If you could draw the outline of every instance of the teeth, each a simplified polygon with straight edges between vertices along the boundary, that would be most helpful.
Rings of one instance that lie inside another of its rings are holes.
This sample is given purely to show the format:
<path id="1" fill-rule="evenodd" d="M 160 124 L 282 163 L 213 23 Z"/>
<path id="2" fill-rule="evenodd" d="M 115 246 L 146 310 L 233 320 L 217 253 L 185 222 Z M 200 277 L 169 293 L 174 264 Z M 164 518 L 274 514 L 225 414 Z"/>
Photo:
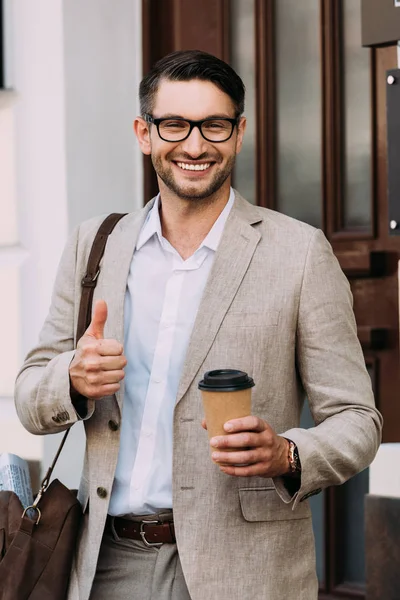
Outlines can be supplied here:
<path id="1" fill-rule="evenodd" d="M 185 170 L 200 171 L 206 170 L 206 169 L 210 167 L 210 163 L 200 164 L 191 164 L 179 162 L 177 163 L 179 167 Z"/>

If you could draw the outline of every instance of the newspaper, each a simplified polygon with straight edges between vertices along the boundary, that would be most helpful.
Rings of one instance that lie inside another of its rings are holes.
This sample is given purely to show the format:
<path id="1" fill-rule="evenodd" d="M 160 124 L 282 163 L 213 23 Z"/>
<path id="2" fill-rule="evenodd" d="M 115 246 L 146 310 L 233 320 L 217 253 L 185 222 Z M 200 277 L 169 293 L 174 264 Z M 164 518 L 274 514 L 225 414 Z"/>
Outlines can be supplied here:
<path id="1" fill-rule="evenodd" d="M 28 462 L 13 454 L 8 453 L 0 454 L 0 490 L 13 491 L 19 498 L 24 508 L 32 506 L 33 500 Z"/>

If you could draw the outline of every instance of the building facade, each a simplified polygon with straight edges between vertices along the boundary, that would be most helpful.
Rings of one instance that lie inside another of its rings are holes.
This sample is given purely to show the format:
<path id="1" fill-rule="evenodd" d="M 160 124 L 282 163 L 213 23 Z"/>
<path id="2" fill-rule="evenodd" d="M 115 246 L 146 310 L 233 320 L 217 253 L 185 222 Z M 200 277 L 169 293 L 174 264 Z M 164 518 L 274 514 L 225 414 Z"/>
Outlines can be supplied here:
<path id="1" fill-rule="evenodd" d="M 396 392 L 399 386 L 398 262 L 400 242 L 390 234 L 387 192 L 386 70 L 398 67 L 396 46 L 364 48 L 361 42 L 361 0 L 201 0 L 194 9 L 191 0 L 88 0 L 84 3 L 73 0 L 2 0 L 2 62 L 0 100 L 0 287 L 2 291 L 0 321 L 4 341 L 0 349 L 0 452 L 10 451 L 47 466 L 59 441 L 58 435 L 35 439 L 20 427 L 13 405 L 14 377 L 28 349 L 34 345 L 49 304 L 55 272 L 67 235 L 79 222 L 96 214 L 137 209 L 158 190 L 151 164 L 140 155 L 131 126 L 138 111 L 137 88 L 142 75 L 154 61 L 172 50 L 196 48 L 211 52 L 231 63 L 246 82 L 248 128 L 245 144 L 235 170 L 235 185 L 249 201 L 289 214 L 324 230 L 352 287 L 358 331 L 380 410 L 385 418 L 384 442 L 400 442 L 400 410 Z M 365 598 L 364 525 L 363 499 L 369 488 L 368 470 L 344 485 L 311 499 L 316 540 L 321 598 Z M 83 429 L 74 427 L 56 474 L 72 488 L 78 484 L 84 449 Z M 303 426 L 312 425 L 310 414 L 304 410 Z"/>

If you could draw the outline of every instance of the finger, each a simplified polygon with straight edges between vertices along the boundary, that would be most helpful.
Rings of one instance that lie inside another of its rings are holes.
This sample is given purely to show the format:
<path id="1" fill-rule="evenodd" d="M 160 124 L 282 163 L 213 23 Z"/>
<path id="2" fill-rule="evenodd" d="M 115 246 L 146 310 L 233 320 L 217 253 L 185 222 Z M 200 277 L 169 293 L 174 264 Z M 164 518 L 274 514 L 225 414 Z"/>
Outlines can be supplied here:
<path id="1" fill-rule="evenodd" d="M 251 432 L 244 432 L 242 433 L 231 434 L 226 436 L 218 436 L 211 438 L 210 445 L 214 448 L 222 449 L 227 448 L 240 448 L 257 447 L 263 445 L 263 441 L 259 434 Z"/>
<path id="2" fill-rule="evenodd" d="M 272 477 L 276 475 L 272 474 L 265 475 L 265 465 L 262 465 L 262 463 L 257 463 L 252 465 L 238 466 L 231 466 L 219 465 L 220 470 L 228 475 L 239 477 L 264 476 Z"/>
<path id="3" fill-rule="evenodd" d="M 255 416 L 247 416 L 237 419 L 233 419 L 226 422 L 224 426 L 225 431 L 230 433 L 242 431 L 253 431 L 260 432 L 264 431 L 268 427 L 269 427 L 267 423 L 261 419 Z"/>
<path id="4" fill-rule="evenodd" d="M 125 376 L 125 374 L 123 370 L 116 370 L 112 371 L 103 371 L 102 374 L 102 382 L 101 380 L 102 385 L 105 385 L 115 383 L 119 383 Z"/>
<path id="5" fill-rule="evenodd" d="M 206 421 L 207 420 L 203 419 L 202 418 L 201 425 L 205 430 L 207 430 L 207 426 Z"/>
<path id="6" fill-rule="evenodd" d="M 90 373 L 86 375 L 85 380 L 87 384 L 93 387 L 97 387 L 101 386 L 115 383 L 119 383 L 125 376 L 124 370 L 115 370 L 113 371 L 101 371 L 94 373 Z"/>
<path id="7" fill-rule="evenodd" d="M 123 346 L 117 341 L 113 339 L 103 339 L 98 341 L 97 348 L 97 352 L 102 356 L 118 356 L 122 355 L 123 351 Z"/>
<path id="8" fill-rule="evenodd" d="M 262 462 L 263 456 L 258 452 L 252 449 L 247 451 L 227 452 L 213 452 L 212 457 L 213 461 L 217 463 L 221 463 L 225 466 L 246 466 L 256 464 Z"/>
<path id="9" fill-rule="evenodd" d="M 120 390 L 120 383 L 114 383 L 112 384 L 106 384 L 94 389 L 90 389 L 87 394 L 85 394 L 88 398 L 97 399 L 104 398 L 102 397 L 114 395 L 116 393 Z"/>
<path id="10" fill-rule="evenodd" d="M 93 337 L 97 339 L 104 339 L 104 328 L 107 318 L 107 303 L 103 300 L 97 300 L 93 309 L 91 322 L 88 328 L 84 334 Z"/>
<path id="11" fill-rule="evenodd" d="M 108 371 L 119 370 L 123 369 L 127 364 L 127 360 L 125 356 L 103 356 L 98 360 L 99 370 L 104 371 Z"/>

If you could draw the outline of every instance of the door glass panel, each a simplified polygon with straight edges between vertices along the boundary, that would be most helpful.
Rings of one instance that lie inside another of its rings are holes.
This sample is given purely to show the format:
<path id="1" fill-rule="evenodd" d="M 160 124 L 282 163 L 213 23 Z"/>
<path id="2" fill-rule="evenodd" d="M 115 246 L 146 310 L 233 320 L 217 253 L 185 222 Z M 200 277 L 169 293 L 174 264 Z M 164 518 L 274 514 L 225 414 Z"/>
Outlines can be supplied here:
<path id="1" fill-rule="evenodd" d="M 343 526 L 343 543 L 340 551 L 343 555 L 343 581 L 349 583 L 360 589 L 364 589 L 365 585 L 365 558 L 364 547 L 365 549 L 364 497 L 369 491 L 369 469 L 366 469 L 349 480 L 340 488 L 341 494 L 341 504 L 343 508 L 340 514 L 340 518 Z M 366 367 L 370 376 L 374 394 L 376 394 L 375 379 L 375 367 L 373 363 L 367 363 Z"/>
<path id="2" fill-rule="evenodd" d="M 325 559 L 324 546 L 324 518 L 325 513 L 324 506 L 324 492 L 317 495 L 310 497 L 309 501 L 312 513 L 312 519 L 314 535 L 315 539 L 316 559 L 317 574 L 320 584 L 322 584 L 324 580 L 324 563 Z M 300 427 L 307 429 L 315 426 L 313 419 L 310 412 L 308 401 L 306 399 L 301 417 Z"/>
<path id="3" fill-rule="evenodd" d="M 365 546 L 364 527 L 364 497 L 369 491 L 369 469 L 366 469 L 343 485 L 343 505 L 344 509 L 341 515 L 343 521 L 344 541 L 343 539 L 344 569 L 343 576 L 345 581 L 356 585 L 362 588 L 365 586 L 365 554 L 363 550 Z M 370 376 L 374 394 L 376 394 L 375 381 L 375 369 L 373 363 L 367 364 L 367 369 Z"/>
<path id="4" fill-rule="evenodd" d="M 256 139 L 255 108 L 255 11 L 254 0 L 232 0 L 230 4 L 231 20 L 231 65 L 241 77 L 246 87 L 245 115 L 247 119 L 247 127 L 241 152 L 237 159 L 234 175 L 234 185 L 243 196 L 252 203 L 256 203 Z"/>
<path id="5" fill-rule="evenodd" d="M 277 0 L 275 4 L 276 18 L 277 66 L 278 142 L 278 210 L 284 213 L 319 227 L 322 223 L 322 183 L 321 179 L 322 139 L 321 111 L 322 107 L 320 41 L 320 14 L 319 3 L 315 0 Z"/>
<path id="6" fill-rule="evenodd" d="M 343 26 L 344 90 L 345 122 L 345 191 L 344 224 L 346 228 L 370 228 L 372 220 L 371 209 L 371 149 L 372 145 L 370 71 L 370 50 L 361 46 L 361 0 L 345 0 L 343 7 Z"/>
<path id="7" fill-rule="evenodd" d="M 367 468 L 359 474 L 351 479 L 343 485 L 343 510 L 340 514 L 340 518 L 342 522 L 344 535 L 342 551 L 344 556 L 343 559 L 343 577 L 345 582 L 359 585 L 361 586 L 365 584 L 365 563 L 364 550 L 365 546 L 364 531 L 364 496 L 369 492 L 369 470 Z"/>

